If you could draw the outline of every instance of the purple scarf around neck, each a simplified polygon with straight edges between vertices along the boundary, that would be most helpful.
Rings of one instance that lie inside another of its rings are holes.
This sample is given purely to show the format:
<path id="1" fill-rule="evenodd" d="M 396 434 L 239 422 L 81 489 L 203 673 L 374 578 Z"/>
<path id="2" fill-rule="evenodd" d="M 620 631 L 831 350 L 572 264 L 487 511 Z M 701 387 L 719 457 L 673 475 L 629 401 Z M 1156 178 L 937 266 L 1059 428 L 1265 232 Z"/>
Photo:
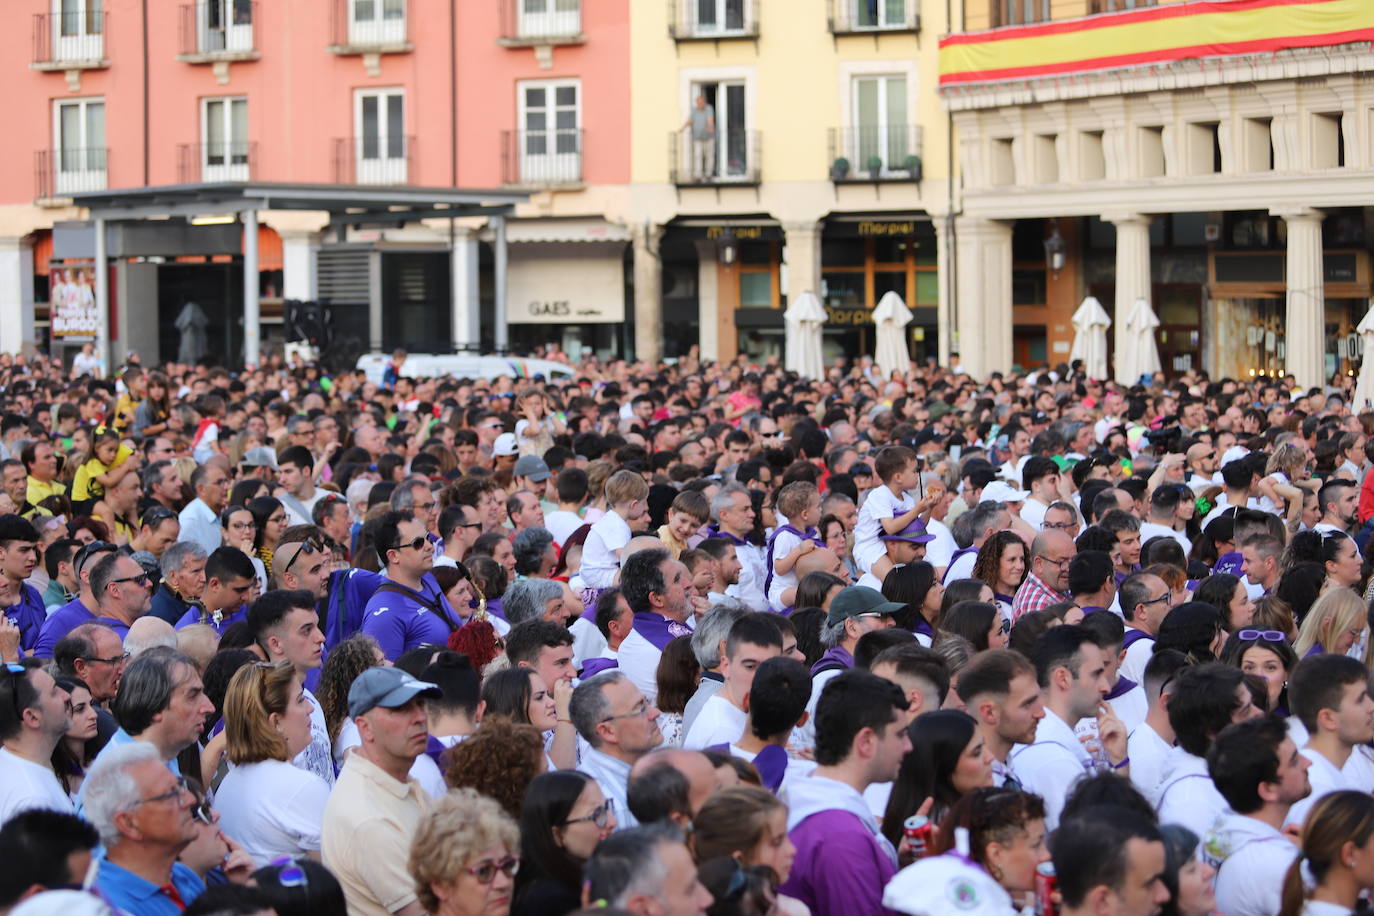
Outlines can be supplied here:
<path id="1" fill-rule="evenodd" d="M 676 637 L 692 635 L 692 630 L 685 625 L 655 612 L 638 612 L 633 615 L 633 629 L 661 651 Z"/>

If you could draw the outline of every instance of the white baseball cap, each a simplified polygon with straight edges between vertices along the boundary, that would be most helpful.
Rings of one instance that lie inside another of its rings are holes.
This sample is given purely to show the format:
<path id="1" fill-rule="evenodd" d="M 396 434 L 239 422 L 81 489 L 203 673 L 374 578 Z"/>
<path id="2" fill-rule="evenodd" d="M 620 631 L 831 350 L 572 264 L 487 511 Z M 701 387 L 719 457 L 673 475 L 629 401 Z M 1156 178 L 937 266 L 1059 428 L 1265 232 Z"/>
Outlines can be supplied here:
<path id="1" fill-rule="evenodd" d="M 885 887 L 882 900 L 883 906 L 910 916 L 1004 916 L 1015 911 L 1011 897 L 983 868 L 955 853 L 920 859 L 896 874 Z"/>
<path id="2" fill-rule="evenodd" d="M 1027 491 L 1017 489 L 1002 480 L 994 480 L 986 485 L 981 493 L 981 501 L 1008 502 L 1022 502 L 1030 495 Z"/>
<path id="3" fill-rule="evenodd" d="M 515 434 L 507 432 L 499 435 L 495 440 L 492 447 L 492 454 L 496 457 L 508 457 L 518 455 L 518 446 Z"/>

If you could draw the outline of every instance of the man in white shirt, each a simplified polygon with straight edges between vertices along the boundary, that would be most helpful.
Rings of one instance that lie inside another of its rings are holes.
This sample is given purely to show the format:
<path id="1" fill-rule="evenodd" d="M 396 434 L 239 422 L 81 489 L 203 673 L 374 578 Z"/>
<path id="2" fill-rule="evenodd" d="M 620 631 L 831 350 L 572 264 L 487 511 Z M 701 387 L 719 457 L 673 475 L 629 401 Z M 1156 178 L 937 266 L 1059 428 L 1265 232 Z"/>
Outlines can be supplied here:
<path id="1" fill-rule="evenodd" d="M 722 663 L 723 646 L 735 622 L 748 613 L 734 601 L 713 607 L 698 623 L 691 637 L 692 651 L 703 673 L 696 690 L 686 704 L 682 724 L 682 735 L 688 734 L 707 700 L 723 688 L 724 680 L 720 671 Z"/>
<path id="2" fill-rule="evenodd" d="M 611 669 L 584 681 L 574 690 L 569 713 L 580 736 L 591 747 L 582 754 L 578 769 L 595 780 L 606 798 L 614 801 L 617 817 L 617 830 L 638 826 L 627 803 L 627 786 L 630 772 L 635 762 L 662 743 L 662 734 L 657 724 L 659 711 L 621 671 Z"/>
<path id="3" fill-rule="evenodd" d="M 179 516 L 180 530 L 179 541 L 192 541 L 200 546 L 208 555 L 221 545 L 222 533 L 218 514 L 224 507 L 229 492 L 229 478 L 226 472 L 218 463 L 198 465 L 191 475 L 190 482 L 196 497 L 183 508 Z"/>
<path id="4" fill-rule="evenodd" d="M 746 722 L 747 699 L 755 671 L 762 662 L 782 655 L 782 634 L 769 617 L 759 614 L 748 614 L 733 623 L 725 643 L 721 664 L 723 687 L 706 701 L 683 741 L 683 748 L 696 750 L 736 740 L 740 735 Z"/>
<path id="5" fill-rule="evenodd" d="M 1120 671 L 1123 675 L 1138 682 L 1143 678 L 1145 668 L 1154 650 L 1155 636 L 1163 620 L 1171 609 L 1172 592 L 1163 580 L 1153 574 L 1139 573 L 1124 580 L 1118 588 L 1118 601 L 1127 630 L 1123 642 L 1124 656 Z"/>
<path id="6" fill-rule="evenodd" d="M 1319 654 L 1305 657 L 1294 670 L 1289 681 L 1289 704 L 1308 732 L 1310 738 L 1300 752 L 1310 764 L 1309 776 L 1312 792 L 1306 800 L 1295 803 L 1289 812 L 1287 823 L 1301 826 L 1315 802 L 1324 795 L 1337 790 L 1348 789 L 1367 793 L 1374 792 L 1374 768 L 1366 745 L 1374 739 L 1374 701 L 1368 690 L 1369 673 L 1361 661 L 1343 655 Z"/>
<path id="7" fill-rule="evenodd" d="M 1213 479 L 1217 472 L 1219 455 L 1213 443 L 1197 442 L 1186 451 L 1186 462 L 1192 472 L 1188 480 L 1188 485 L 1195 495 L 1199 495 L 1208 488 L 1214 485 Z"/>
<path id="8" fill-rule="evenodd" d="M 278 460 L 277 480 L 279 485 L 276 495 L 286 510 L 290 525 L 313 524 L 313 507 L 323 496 L 325 492 L 316 488 L 314 484 L 314 456 L 303 444 L 284 449 Z"/>
<path id="9" fill-rule="evenodd" d="M 1260 589 L 1260 595 L 1267 594 L 1277 586 L 1280 575 L 1280 559 L 1284 545 L 1275 537 L 1265 534 L 1251 535 L 1240 545 L 1243 558 L 1242 572 L 1248 585 Z M 1257 597 L 1252 591 L 1251 598 Z"/>
<path id="10" fill-rule="evenodd" d="M 662 651 L 672 639 L 692 632 L 686 621 L 693 615 L 693 605 L 686 592 L 688 577 L 686 567 L 665 549 L 651 548 L 634 553 L 623 563 L 621 589 L 634 616 L 633 630 L 623 641 L 618 652 L 618 668 L 652 701 L 657 695 L 657 670 Z"/>
<path id="11" fill-rule="evenodd" d="M 1131 758 L 1130 777 L 1132 782 L 1153 806 L 1167 758 L 1173 749 L 1175 736 L 1168 719 L 1167 703 L 1172 693 L 1172 684 L 1179 672 L 1189 664 L 1186 655 L 1176 650 L 1164 650 L 1152 656 L 1146 666 L 1142 684 L 1148 704 L 1148 710 L 1144 721 L 1128 733 L 1128 753 Z"/>
<path id="12" fill-rule="evenodd" d="M 709 565 L 712 575 L 712 583 L 708 588 L 706 597 L 713 607 L 725 601 L 734 601 L 730 596 L 730 590 L 738 583 L 742 569 L 735 545 L 722 536 L 703 539 L 696 548 L 707 554 L 712 559 Z"/>
<path id="13" fill-rule="evenodd" d="M 1142 523 L 1140 529 L 1140 539 L 1142 543 L 1159 536 L 1169 537 L 1178 542 L 1187 556 L 1191 550 L 1191 540 L 1178 528 L 1190 519 L 1195 511 L 1192 491 L 1183 485 L 1166 484 L 1156 487 L 1150 499 L 1149 520 Z"/>
<path id="14" fill-rule="evenodd" d="M 956 689 L 968 713 L 976 719 L 986 749 L 993 757 L 993 779 L 995 785 L 1016 788 L 1022 785 L 1011 766 L 1011 752 L 1016 745 L 1029 745 L 1035 741 L 1038 724 L 1045 716 L 1045 709 L 1034 666 L 1019 653 L 1005 649 L 993 649 L 977 654 L 961 671 Z"/>
<path id="15" fill-rule="evenodd" d="M 1240 670 L 1217 662 L 1184 669 L 1174 681 L 1168 705 L 1169 722 L 1175 733 L 1177 743 L 1166 762 L 1156 801 L 1160 823 L 1178 823 L 1204 838 L 1227 808 L 1227 803 L 1213 783 L 1207 767 L 1207 755 L 1215 738 L 1228 725 L 1263 715 L 1254 705 Z"/>
<path id="16" fill-rule="evenodd" d="M 1343 478 L 1331 477 L 1325 482 L 1318 492 L 1318 498 L 1323 514 L 1321 519 L 1313 528 L 1317 531 L 1325 533 L 1340 533 L 1349 536 L 1360 527 L 1357 519 L 1360 486 Z"/>
<path id="17" fill-rule="evenodd" d="M 1281 831 L 1292 804 L 1309 795 L 1308 759 L 1299 754 L 1281 718 L 1265 717 L 1227 726 L 1216 738 L 1209 756 L 1208 769 L 1214 785 L 1229 806 L 1199 848 L 1204 859 L 1218 869 L 1215 880 L 1217 910 L 1231 916 L 1274 916 L 1281 908 L 1285 874 L 1299 851 L 1292 838 Z"/>
<path id="18" fill-rule="evenodd" d="M 1054 830 L 1070 790 L 1079 777 L 1096 769 L 1096 764 L 1073 731 L 1082 718 L 1097 717 L 1101 745 L 1112 769 L 1120 772 L 1129 765 L 1125 731 L 1104 700 L 1109 690 L 1107 655 L 1098 645 L 1096 635 L 1079 626 L 1065 625 L 1050 629 L 1036 642 L 1032 655 L 1044 700 L 1045 714 L 1036 727 L 1035 740 L 1012 751 L 1012 764 L 1025 789 L 1041 796 L 1045 802 L 1047 830 Z"/>
<path id="19" fill-rule="evenodd" d="M 271 663 L 288 661 L 303 679 L 321 666 L 325 636 L 318 624 L 318 615 L 315 609 L 316 594 L 304 589 L 289 590 L 277 589 L 266 593 L 257 599 L 249 610 L 247 622 L 256 643 Z M 294 765 L 318 776 L 329 785 L 333 785 L 335 776 L 332 761 L 332 747 L 322 707 L 309 689 L 302 689 L 311 706 L 311 743 L 292 760 Z M 311 557 L 301 549 L 300 564 Z"/>
<path id="20" fill-rule="evenodd" d="M 738 582 L 727 590 L 727 594 L 739 600 L 753 611 L 768 611 L 768 601 L 763 589 L 767 574 L 765 549 L 744 539 L 753 530 L 755 515 L 748 491 L 740 485 L 730 485 L 721 490 L 710 502 L 715 531 L 710 535 L 724 537 L 734 543 L 741 568 Z"/>
<path id="21" fill-rule="evenodd" d="M 0 791 L 0 825 L 18 813 L 34 808 L 45 808 L 68 813 L 75 811 L 70 799 L 52 770 L 52 754 L 67 732 L 71 705 L 69 695 L 47 672 L 36 666 L 10 663 L 0 675 Z"/>
<path id="22" fill-rule="evenodd" d="M 1021 509 L 1020 518 L 1038 532 L 1042 530 L 1045 514 L 1051 504 L 1060 498 L 1059 485 L 1060 475 L 1058 466 L 1052 459 L 1042 456 L 1034 456 L 1027 461 L 1022 472 L 1023 489 L 1030 493 Z"/>

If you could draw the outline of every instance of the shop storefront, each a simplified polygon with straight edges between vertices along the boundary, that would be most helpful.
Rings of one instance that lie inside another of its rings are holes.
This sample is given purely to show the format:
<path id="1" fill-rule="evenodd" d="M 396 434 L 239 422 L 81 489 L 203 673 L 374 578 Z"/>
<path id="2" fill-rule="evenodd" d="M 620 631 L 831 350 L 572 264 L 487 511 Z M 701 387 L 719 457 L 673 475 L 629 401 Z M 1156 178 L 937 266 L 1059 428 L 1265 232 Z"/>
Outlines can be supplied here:
<path id="1" fill-rule="evenodd" d="M 821 243 L 823 300 L 828 320 L 822 336 L 826 362 L 842 356 L 848 358 L 873 354 L 874 342 L 873 309 L 887 292 L 896 292 L 913 313 L 913 320 L 907 329 L 912 356 L 920 361 L 937 354 L 937 306 L 939 291 L 935 229 L 927 216 L 912 214 L 848 214 L 832 216 L 826 220 Z"/>

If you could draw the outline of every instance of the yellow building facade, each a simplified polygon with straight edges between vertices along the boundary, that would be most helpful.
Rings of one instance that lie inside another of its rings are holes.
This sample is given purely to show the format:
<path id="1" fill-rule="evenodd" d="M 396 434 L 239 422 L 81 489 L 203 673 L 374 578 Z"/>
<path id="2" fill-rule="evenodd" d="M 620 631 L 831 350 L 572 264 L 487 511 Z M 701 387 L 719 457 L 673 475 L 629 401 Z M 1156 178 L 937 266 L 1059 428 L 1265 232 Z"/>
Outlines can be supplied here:
<path id="1" fill-rule="evenodd" d="M 648 0 L 631 4 L 632 190 L 628 223 L 634 228 L 635 352 L 641 359 L 684 355 L 696 345 L 704 358 L 761 362 L 783 354 L 783 311 L 800 293 L 815 293 L 828 312 L 824 336 L 827 359 L 873 352 L 872 308 L 885 292 L 897 292 L 915 314 L 909 340 L 915 358 L 947 356 L 950 329 L 944 287 L 950 193 L 949 116 L 938 96 L 938 36 L 948 31 L 945 4 L 918 0 Z"/>

